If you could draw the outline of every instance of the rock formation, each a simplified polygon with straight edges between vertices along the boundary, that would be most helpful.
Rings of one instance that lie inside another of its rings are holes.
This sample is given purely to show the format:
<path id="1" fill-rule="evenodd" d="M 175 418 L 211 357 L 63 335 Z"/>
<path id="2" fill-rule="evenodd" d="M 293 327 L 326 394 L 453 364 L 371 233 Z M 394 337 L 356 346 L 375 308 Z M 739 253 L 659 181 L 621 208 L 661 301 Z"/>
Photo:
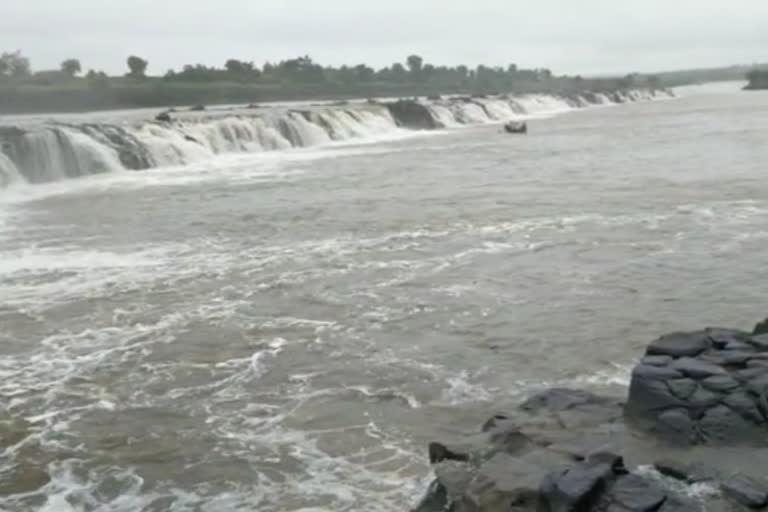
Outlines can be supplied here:
<path id="1" fill-rule="evenodd" d="M 645 356 L 633 371 L 626 411 L 627 418 L 637 426 L 672 442 L 687 444 L 768 444 L 768 334 L 757 334 L 727 329 L 707 329 L 699 332 L 675 333 L 660 338 L 649 345 Z M 763 331 L 762 323 L 755 331 Z"/>
<path id="2" fill-rule="evenodd" d="M 768 481 L 764 472 L 768 462 L 755 472 L 756 465 L 742 457 L 753 455 L 759 461 L 768 451 L 724 452 L 744 443 L 767 447 L 765 385 L 768 380 L 768 322 L 760 323 L 752 333 L 729 329 L 710 329 L 689 333 L 672 333 L 651 343 L 633 372 L 628 401 L 570 389 L 553 389 L 534 395 L 511 412 L 493 415 L 478 432 L 451 441 L 430 443 L 427 451 L 436 477 L 414 512 L 693 512 L 761 509 L 768 506 Z M 743 458 L 735 466 L 718 463 L 721 458 L 732 458 L 734 453 Z M 713 442 L 718 445 L 717 451 L 706 451 Z"/>

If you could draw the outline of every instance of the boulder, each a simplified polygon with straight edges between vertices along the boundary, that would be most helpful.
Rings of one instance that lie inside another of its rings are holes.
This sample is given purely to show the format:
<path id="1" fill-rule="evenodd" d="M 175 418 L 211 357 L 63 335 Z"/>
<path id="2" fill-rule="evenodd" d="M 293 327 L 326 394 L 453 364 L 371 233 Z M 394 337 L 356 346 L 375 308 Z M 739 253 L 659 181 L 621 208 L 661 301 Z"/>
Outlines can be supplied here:
<path id="1" fill-rule="evenodd" d="M 462 500 L 466 510 L 488 511 L 505 510 L 511 506 L 522 508 L 528 507 L 533 512 L 539 500 L 539 489 L 542 482 L 556 467 L 566 463 L 565 459 L 556 457 L 552 453 L 545 450 L 538 450 L 519 457 L 506 454 L 498 454 L 481 467 L 478 474 L 471 484 Z"/>
<path id="2" fill-rule="evenodd" d="M 768 445 L 768 354 L 762 346 L 764 336 L 768 345 L 768 335 L 754 335 L 731 329 L 711 329 L 689 333 L 676 333 L 657 339 L 648 346 L 647 354 L 632 371 L 628 400 L 623 412 L 633 425 L 674 444 L 755 444 Z"/>
<path id="3" fill-rule="evenodd" d="M 588 460 L 588 461 L 557 471 L 548 474 L 541 483 L 539 489 L 540 496 L 539 501 L 545 510 L 552 512 L 570 512 L 576 510 L 589 510 L 598 500 L 603 491 L 608 487 L 615 477 L 613 465 L 607 461 L 596 461 Z"/>
<path id="4" fill-rule="evenodd" d="M 168 123 L 172 122 L 172 120 L 171 115 L 167 112 L 161 112 L 155 117 L 155 121 L 166 123 Z"/>
<path id="5" fill-rule="evenodd" d="M 671 478 L 683 481 L 687 481 L 688 477 L 689 469 L 688 465 L 674 460 L 665 459 L 654 462 L 654 468 L 663 475 Z"/>
<path id="6" fill-rule="evenodd" d="M 768 350 L 768 333 L 762 334 L 753 336 L 748 339 L 748 343 L 752 345 L 758 349 L 763 351 Z"/>
<path id="7" fill-rule="evenodd" d="M 668 493 L 663 489 L 657 483 L 650 479 L 636 474 L 631 474 L 619 480 L 609 493 L 607 500 L 609 504 L 607 510 L 613 512 L 649 512 L 657 510 L 666 499 Z"/>
<path id="8" fill-rule="evenodd" d="M 711 346 L 711 341 L 707 333 L 703 332 L 686 333 L 680 332 L 667 335 L 656 340 L 649 345 L 646 352 L 647 355 L 665 355 L 673 357 L 684 357 L 682 356 L 694 357 L 702 352 Z"/>
<path id="9" fill-rule="evenodd" d="M 768 334 L 768 318 L 758 323 L 754 328 L 752 334 L 756 335 L 767 334 Z"/>
<path id="10" fill-rule="evenodd" d="M 768 505 L 768 486 L 765 482 L 761 482 L 742 474 L 737 474 L 732 476 L 723 482 L 721 488 L 725 496 L 732 499 L 741 504 L 751 508 L 761 508 Z"/>
<path id="11" fill-rule="evenodd" d="M 703 360 L 696 359 L 689 357 L 683 357 L 676 360 L 671 364 L 671 368 L 681 372 L 687 376 L 696 379 L 700 379 L 717 375 L 725 375 L 726 371 L 717 365 Z"/>

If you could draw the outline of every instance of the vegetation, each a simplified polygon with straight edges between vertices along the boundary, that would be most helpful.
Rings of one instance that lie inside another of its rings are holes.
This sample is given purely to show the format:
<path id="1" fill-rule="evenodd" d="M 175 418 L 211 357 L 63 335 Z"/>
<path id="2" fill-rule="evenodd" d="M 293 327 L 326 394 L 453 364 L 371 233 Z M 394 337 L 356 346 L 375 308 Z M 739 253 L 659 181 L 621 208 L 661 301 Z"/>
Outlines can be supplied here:
<path id="1" fill-rule="evenodd" d="M 661 87 L 665 85 L 662 77 L 633 74 L 618 78 L 585 79 L 579 76 L 556 76 L 548 69 L 522 69 L 514 64 L 503 67 L 436 66 L 427 62 L 419 55 L 409 55 L 403 63 L 394 63 L 378 70 L 363 64 L 336 67 L 322 66 L 307 55 L 274 63 L 267 62 L 260 67 L 249 61 L 228 58 L 221 68 L 197 64 L 184 65 L 180 70 L 169 70 L 162 76 L 149 76 L 150 61 L 135 55 L 127 57 L 125 76 L 108 76 L 102 71 L 90 70 L 82 77 L 81 61 L 71 58 L 62 62 L 59 70 L 32 72 L 29 60 L 18 51 L 0 56 L 0 113 L 68 111 L 140 107 L 163 107 L 183 105 L 224 103 L 246 103 L 279 100 L 312 99 L 341 99 L 353 97 L 398 96 L 429 96 L 450 93 L 479 94 L 506 92 L 546 92 L 569 93 L 586 90 L 612 90 L 637 86 Z"/>
<path id="2" fill-rule="evenodd" d="M 79 60 L 75 59 L 66 59 L 61 64 L 61 71 L 67 75 L 73 77 L 81 72 L 82 70 L 81 64 Z"/>
<path id="3" fill-rule="evenodd" d="M 749 71 L 746 76 L 748 83 L 745 89 L 750 90 L 757 90 L 768 89 L 768 69 L 763 68 L 763 69 L 756 68 Z"/>

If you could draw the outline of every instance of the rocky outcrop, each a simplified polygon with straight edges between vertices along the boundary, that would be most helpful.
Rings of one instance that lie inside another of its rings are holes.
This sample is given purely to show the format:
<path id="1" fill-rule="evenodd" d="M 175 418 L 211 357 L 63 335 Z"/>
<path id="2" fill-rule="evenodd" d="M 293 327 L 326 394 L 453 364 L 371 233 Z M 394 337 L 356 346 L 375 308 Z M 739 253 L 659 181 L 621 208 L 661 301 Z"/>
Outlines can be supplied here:
<path id="1" fill-rule="evenodd" d="M 436 122 L 427 106 L 414 100 L 398 100 L 400 101 L 386 104 L 387 108 L 399 127 L 414 129 L 435 129 L 443 127 Z"/>
<path id="2" fill-rule="evenodd" d="M 534 395 L 509 412 L 495 414 L 476 432 L 454 439 L 430 443 L 428 452 L 435 478 L 414 512 L 667 512 L 742 511 L 768 508 L 768 483 L 765 464 L 756 463 L 768 456 L 768 439 L 765 396 L 768 378 L 768 322 L 761 322 L 752 333 L 730 329 L 706 329 L 702 331 L 670 334 L 653 341 L 634 370 L 628 400 L 571 389 L 551 389 Z M 738 449 L 745 442 L 754 443 L 758 448 Z M 717 450 L 705 445 L 718 444 Z"/>
<path id="3" fill-rule="evenodd" d="M 761 334 L 765 325 L 760 323 L 753 333 L 729 329 L 708 329 L 696 332 L 676 333 L 661 337 L 647 346 L 646 355 L 633 370 L 626 410 L 627 417 L 633 424 L 666 440 L 680 444 L 768 444 L 768 334 Z"/>
<path id="4" fill-rule="evenodd" d="M 688 483 L 716 480 L 716 472 L 696 464 L 657 462 L 658 472 L 628 468 L 620 449 L 621 403 L 613 397 L 603 397 L 577 390 L 553 389 L 530 398 L 509 415 L 495 415 L 484 424 L 482 431 L 454 444 L 432 443 L 428 450 L 436 477 L 414 512 L 585 512 L 596 511 L 627 512 L 704 512 L 704 503 L 688 496 L 684 486 L 667 484 L 663 475 Z M 721 483 L 724 497 L 708 496 L 707 510 L 723 510 L 742 504 L 748 507 L 760 507 L 767 487 L 762 483 L 744 475 L 736 475 Z"/>
<path id="5" fill-rule="evenodd" d="M 155 121 L 165 123 L 169 123 L 173 121 L 169 112 L 165 111 L 160 113 L 155 116 Z"/>

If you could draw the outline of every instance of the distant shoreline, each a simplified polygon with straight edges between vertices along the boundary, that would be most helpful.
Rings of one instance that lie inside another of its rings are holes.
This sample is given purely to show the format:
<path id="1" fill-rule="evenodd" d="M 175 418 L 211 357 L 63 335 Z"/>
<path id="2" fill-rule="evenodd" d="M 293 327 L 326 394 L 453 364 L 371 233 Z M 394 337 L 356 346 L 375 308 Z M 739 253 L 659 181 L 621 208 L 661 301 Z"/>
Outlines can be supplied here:
<path id="1" fill-rule="evenodd" d="M 0 86 L 0 115 L 79 113 L 115 110 L 189 108 L 194 106 L 255 105 L 274 102 L 349 101 L 370 98 L 399 98 L 432 97 L 453 95 L 516 94 L 550 94 L 565 95 L 589 92 L 603 92 L 610 93 L 629 88 L 599 81 L 586 81 L 583 87 L 564 87 L 559 84 L 523 84 L 508 91 L 479 91 L 468 88 L 444 88 L 426 87 L 421 84 L 378 84 L 330 89 L 326 86 L 318 87 L 294 85 L 290 87 L 241 84 L 228 82 L 202 83 L 165 83 L 158 79 L 149 79 L 136 83 L 120 80 L 114 85 L 96 90 L 79 81 L 67 86 Z"/>

